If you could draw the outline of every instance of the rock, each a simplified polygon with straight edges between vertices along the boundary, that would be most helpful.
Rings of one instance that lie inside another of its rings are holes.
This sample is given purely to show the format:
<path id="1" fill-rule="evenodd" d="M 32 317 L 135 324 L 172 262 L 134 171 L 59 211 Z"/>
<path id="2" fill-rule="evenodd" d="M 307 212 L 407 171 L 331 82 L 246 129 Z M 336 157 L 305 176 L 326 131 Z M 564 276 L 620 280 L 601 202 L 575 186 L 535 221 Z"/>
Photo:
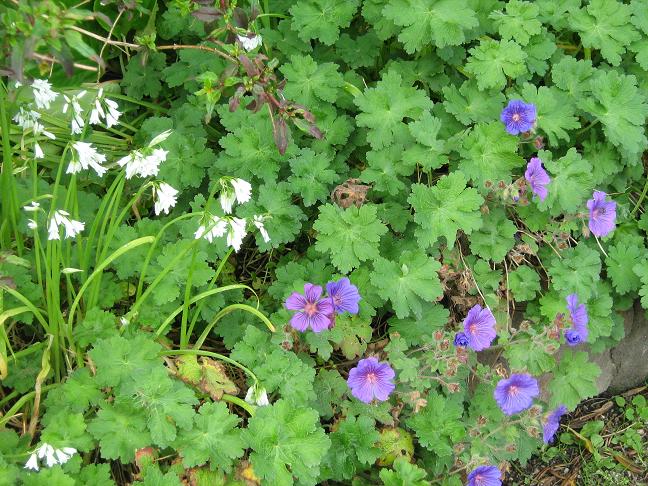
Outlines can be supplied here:
<path id="1" fill-rule="evenodd" d="M 610 350 L 611 361 L 614 367 L 608 367 L 613 373 L 612 379 L 607 391 L 611 393 L 618 393 L 643 384 L 648 377 L 648 322 L 645 311 L 636 301 L 633 309 L 624 313 L 625 338 Z"/>

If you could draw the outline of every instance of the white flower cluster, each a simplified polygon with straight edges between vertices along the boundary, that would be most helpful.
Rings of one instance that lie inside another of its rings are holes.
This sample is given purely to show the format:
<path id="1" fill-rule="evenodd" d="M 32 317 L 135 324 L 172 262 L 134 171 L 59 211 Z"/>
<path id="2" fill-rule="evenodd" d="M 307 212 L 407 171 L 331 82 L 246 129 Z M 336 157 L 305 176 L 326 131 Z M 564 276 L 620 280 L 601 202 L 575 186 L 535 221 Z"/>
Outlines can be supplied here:
<path id="1" fill-rule="evenodd" d="M 249 52 L 259 47 L 262 43 L 262 37 L 259 35 L 254 35 L 250 37 L 246 35 L 237 35 L 237 39 L 241 44 L 244 49 Z"/>
<path id="2" fill-rule="evenodd" d="M 76 449 L 69 447 L 64 447 L 61 449 L 56 449 L 51 444 L 43 443 L 38 449 L 31 454 L 24 467 L 26 469 L 37 471 L 40 469 L 39 464 L 39 460 L 45 460 L 45 464 L 47 467 L 51 467 L 57 464 L 65 464 L 73 455 L 77 453 Z"/>
<path id="3" fill-rule="evenodd" d="M 31 130 L 32 133 L 36 139 L 34 142 L 34 159 L 41 159 L 45 156 L 38 141 L 38 136 L 43 135 L 52 140 L 57 138 L 50 132 L 46 130 L 44 126 L 39 121 L 41 116 L 39 112 L 33 110 L 31 104 L 26 107 L 20 107 L 19 112 L 14 115 L 13 119 L 23 130 L 23 136 Z"/>
<path id="4" fill-rule="evenodd" d="M 66 173 L 77 173 L 82 170 L 86 170 L 90 168 L 94 169 L 98 176 L 103 176 L 107 170 L 102 164 L 106 161 L 106 156 L 98 152 L 90 143 L 79 141 L 72 144 L 74 151 L 72 157 L 67 169 Z"/>
<path id="5" fill-rule="evenodd" d="M 75 220 L 69 218 L 69 213 L 63 210 L 56 210 L 49 222 L 48 229 L 48 240 L 60 240 L 59 226 L 63 225 L 65 230 L 65 239 L 72 238 L 78 235 L 84 229 L 85 225 L 83 222 Z"/>
<path id="6" fill-rule="evenodd" d="M 161 163 L 165 161 L 168 154 L 168 151 L 155 147 L 168 138 L 172 130 L 166 130 L 158 135 L 150 142 L 146 148 L 132 151 L 126 156 L 120 159 L 117 163 L 120 167 L 126 167 L 126 178 L 129 179 L 135 176 L 144 177 L 157 176 Z"/>
<path id="7" fill-rule="evenodd" d="M 235 251 L 239 251 L 243 240 L 247 234 L 247 219 L 230 216 L 221 217 L 208 214 L 195 233 L 195 239 L 204 238 L 211 243 L 214 238 L 226 236 L 227 245 L 232 247 Z M 234 203 L 245 203 L 251 199 L 251 185 L 243 179 L 224 177 L 219 180 L 221 186 L 220 203 L 224 213 L 228 215 L 232 213 Z M 270 238 L 264 226 L 264 217 L 260 215 L 254 215 L 251 222 L 260 232 L 265 242 L 269 242 Z"/>

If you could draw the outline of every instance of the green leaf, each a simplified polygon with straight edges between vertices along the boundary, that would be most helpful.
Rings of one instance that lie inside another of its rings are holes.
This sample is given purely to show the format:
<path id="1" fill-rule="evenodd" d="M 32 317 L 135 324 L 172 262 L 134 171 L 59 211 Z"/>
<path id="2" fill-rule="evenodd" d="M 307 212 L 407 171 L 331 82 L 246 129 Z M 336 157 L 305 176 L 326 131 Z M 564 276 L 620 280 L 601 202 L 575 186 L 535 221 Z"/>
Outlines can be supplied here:
<path id="1" fill-rule="evenodd" d="M 248 426 L 242 434 L 247 446 L 252 449 L 250 458 L 255 474 L 269 484 L 280 486 L 292 486 L 296 477 L 300 484 L 314 486 L 318 481 L 320 464 L 330 445 L 330 441 L 319 424 L 319 417 L 316 411 L 309 408 L 297 407 L 284 400 L 280 400 L 272 405 L 258 408 L 256 414 L 249 419 Z"/>
<path id="2" fill-rule="evenodd" d="M 408 175 L 414 172 L 416 165 L 420 166 L 427 170 L 436 169 L 448 163 L 447 149 L 445 147 L 445 142 L 440 139 L 440 131 L 442 127 L 442 121 L 438 118 L 433 117 L 429 112 L 424 112 L 420 119 L 408 125 L 409 130 L 417 143 L 410 146 L 406 149 L 403 158 L 412 168 Z"/>
<path id="3" fill-rule="evenodd" d="M 529 83 L 525 83 L 521 91 L 522 98 L 526 102 L 534 104 L 537 108 L 537 125 L 540 130 L 546 133 L 552 146 L 558 145 L 560 140 L 569 141 L 569 135 L 567 131 L 580 127 L 580 124 L 575 115 L 575 109 L 568 95 L 556 88 L 543 86 L 537 88 Z"/>
<path id="4" fill-rule="evenodd" d="M 507 40 L 512 39 L 524 47 L 529 43 L 530 37 L 541 32 L 542 25 L 538 18 L 539 10 L 538 6 L 531 2 L 515 0 L 511 0 L 506 4 L 505 11 L 501 11 L 492 12 L 489 17 L 493 19 L 502 40 Z"/>
<path id="5" fill-rule="evenodd" d="M 639 291 L 639 295 L 641 296 L 641 304 L 644 309 L 648 309 L 648 259 L 644 259 L 639 263 L 634 265 L 633 270 L 636 275 L 640 278 L 641 283 L 641 287 Z"/>
<path id="6" fill-rule="evenodd" d="M 641 283 L 639 276 L 632 269 L 641 263 L 646 254 L 646 250 L 642 240 L 636 241 L 626 239 L 616 243 L 609 247 L 607 251 L 608 255 L 605 260 L 607 276 L 610 278 L 617 292 L 622 295 L 631 292 L 639 290 Z"/>
<path id="7" fill-rule="evenodd" d="M 436 47 L 440 48 L 462 44 L 465 40 L 465 32 L 478 26 L 478 21 L 473 10 L 468 5 L 467 0 L 390 0 L 382 12 L 384 16 L 392 21 L 397 25 L 403 27 L 398 38 L 404 45 L 406 51 L 410 54 L 421 50 L 431 41 Z"/>
<path id="8" fill-rule="evenodd" d="M 525 61 L 528 56 L 516 42 L 505 40 L 499 42 L 492 40 L 482 40 L 478 46 L 470 49 L 470 57 L 465 67 L 466 71 L 474 75 L 480 90 L 491 89 L 501 90 L 506 86 L 507 77 L 515 78 L 525 73 L 526 69 Z"/>
<path id="9" fill-rule="evenodd" d="M 341 35 L 335 46 L 336 53 L 352 68 L 371 67 L 375 64 L 376 59 L 379 55 L 382 43 L 374 31 L 370 30 L 364 35 L 360 35 L 354 39 L 345 33 Z"/>
<path id="10" fill-rule="evenodd" d="M 508 362 L 511 369 L 517 371 L 523 371 L 525 370 L 534 375 L 538 375 L 552 371 L 555 366 L 555 357 L 547 352 L 544 347 L 532 339 L 522 339 L 508 344 L 505 348 L 504 354 Z"/>
<path id="11" fill-rule="evenodd" d="M 307 147 L 299 151 L 299 154 L 288 161 L 292 175 L 288 179 L 290 186 L 290 190 L 295 194 L 301 196 L 305 206 L 311 206 L 318 201 L 325 201 L 331 191 L 334 182 L 338 180 L 338 176 L 331 167 L 331 162 L 328 156 L 322 153 L 316 153 Z"/>
<path id="12" fill-rule="evenodd" d="M 452 172 L 451 174 L 441 177 L 434 187 L 429 187 L 422 184 L 414 184 L 408 200 L 416 212 L 414 217 L 415 221 L 420 227 L 417 237 L 421 247 L 426 248 L 436 243 L 437 239 L 442 236 L 446 238 L 447 246 L 453 246 L 457 235 L 457 231 L 462 230 L 465 234 L 470 234 L 482 226 L 482 216 L 479 209 L 484 200 L 475 189 L 466 187 L 467 181 L 462 172 Z"/>
<path id="13" fill-rule="evenodd" d="M 562 90 L 567 92 L 573 101 L 578 99 L 590 90 L 590 85 L 589 80 L 595 71 L 590 60 L 578 60 L 570 56 L 564 56 L 560 61 L 552 66 L 552 79 L 556 86 Z"/>
<path id="14" fill-rule="evenodd" d="M 537 272 L 527 265 L 522 265 L 515 270 L 508 273 L 508 284 L 515 300 L 519 302 L 524 301 L 532 301 L 535 297 L 537 293 L 541 291 L 540 281 L 540 277 Z"/>
<path id="15" fill-rule="evenodd" d="M 97 405 L 103 400 L 103 394 L 100 390 L 98 383 L 90 373 L 89 368 L 79 368 L 72 372 L 61 385 L 49 391 L 44 401 L 46 412 L 42 420 L 45 425 L 49 425 L 49 416 L 51 412 L 63 410 L 70 414 L 83 413 L 92 405 Z M 70 400 L 69 397 L 74 397 L 74 400 Z"/>
<path id="16" fill-rule="evenodd" d="M 285 64 L 280 68 L 287 81 L 284 91 L 287 98 L 311 109 L 316 105 L 322 103 L 335 103 L 341 88 L 344 84 L 344 79 L 338 71 L 338 65 L 329 62 L 318 65 L 310 55 L 292 55 L 290 64 Z"/>
<path id="17" fill-rule="evenodd" d="M 563 355 L 548 387 L 551 394 L 550 404 L 552 408 L 557 406 L 563 404 L 570 410 L 574 409 L 581 401 L 597 394 L 596 381 L 601 371 L 597 365 L 589 361 L 588 353 L 584 352 L 574 353 L 568 349 Z"/>
<path id="18" fill-rule="evenodd" d="M 556 216 L 566 213 L 573 213 L 584 207 L 585 201 L 591 196 L 593 187 L 592 182 L 592 165 L 578 153 L 575 148 L 570 148 L 564 156 L 557 160 L 552 160 L 550 151 L 539 151 L 538 156 L 551 176 L 551 181 L 548 187 L 548 195 L 545 201 L 538 203 L 539 210 L 544 210 L 548 208 L 551 215 Z"/>
<path id="19" fill-rule="evenodd" d="M 337 370 L 331 369 L 320 368 L 314 382 L 314 388 L 316 399 L 312 405 L 323 419 L 328 419 L 334 416 L 342 400 L 343 395 L 348 391 L 348 385 Z"/>
<path id="20" fill-rule="evenodd" d="M 281 396 L 297 406 L 303 406 L 315 399 L 315 394 L 313 390 L 313 383 L 315 375 L 315 369 L 298 358 L 293 352 L 284 350 L 281 346 L 271 343 L 269 334 L 265 330 L 261 330 L 253 326 L 248 326 L 243 339 L 236 344 L 231 354 L 231 358 L 252 369 L 269 394 L 278 391 Z"/>
<path id="21" fill-rule="evenodd" d="M 621 57 L 625 52 L 626 47 L 641 36 L 630 23 L 631 7 L 615 0 L 592 0 L 584 8 L 572 11 L 569 18 L 570 27 L 579 33 L 583 47 L 599 49 L 603 57 L 614 66 L 618 66 L 621 61 Z"/>
<path id="22" fill-rule="evenodd" d="M 383 482 L 384 486 L 429 486 L 430 482 L 425 479 L 427 475 L 426 471 L 411 463 L 404 457 L 398 457 L 394 462 L 393 469 L 381 469 L 379 473 L 380 478 Z"/>
<path id="23" fill-rule="evenodd" d="M 397 262 L 378 257 L 374 263 L 374 270 L 371 275 L 371 283 L 377 287 L 380 297 L 390 300 L 398 318 L 403 318 L 412 314 L 418 318 L 422 318 L 423 302 L 432 302 L 444 294 L 437 273 L 441 266 L 439 262 L 429 257 L 420 251 L 415 252 L 404 251 Z"/>
<path id="24" fill-rule="evenodd" d="M 373 149 L 379 149 L 388 146 L 397 141 L 401 132 L 405 130 L 406 126 L 403 120 L 407 118 L 416 119 L 424 112 L 432 108 L 432 103 L 423 91 L 407 86 L 403 86 L 401 75 L 395 71 L 391 70 L 386 73 L 374 88 L 367 88 L 362 94 L 355 97 L 354 102 L 362 112 L 356 116 L 357 125 L 369 128 L 367 139 Z"/>
<path id="25" fill-rule="evenodd" d="M 462 419 L 464 411 L 462 398 L 458 395 L 451 395 L 447 397 L 432 391 L 427 398 L 427 405 L 417 414 L 406 420 L 406 424 L 415 432 L 421 446 L 441 457 L 453 455 L 453 446 L 458 442 L 462 441 L 466 434 L 465 425 Z"/>
<path id="26" fill-rule="evenodd" d="M 580 107 L 591 114 L 602 123 L 604 132 L 609 142 L 624 149 L 631 154 L 636 154 L 643 151 L 648 144 L 645 134 L 644 124 L 648 113 L 648 106 L 645 96 L 637 88 L 636 77 L 620 74 L 615 71 L 597 71 L 590 83 L 592 91 L 592 96 L 581 100 Z"/>
<path id="27" fill-rule="evenodd" d="M 435 331 L 443 329 L 448 322 L 449 312 L 446 308 L 439 304 L 434 303 L 432 304 L 424 304 L 421 320 L 414 317 L 403 319 L 393 318 L 389 320 L 390 332 L 397 332 L 406 342 L 408 346 L 413 346 L 425 344 L 431 340 Z"/>
<path id="28" fill-rule="evenodd" d="M 86 431 L 87 426 L 84 417 L 81 413 L 69 413 L 66 409 L 60 410 L 48 410 L 48 416 L 47 425 L 43 430 L 41 437 L 41 442 L 51 444 L 56 447 L 72 447 L 80 451 L 89 451 L 94 449 L 95 444 L 91 437 Z"/>
<path id="29" fill-rule="evenodd" d="M 366 204 L 359 208 L 351 207 L 344 210 L 330 203 L 320 207 L 320 214 L 313 227 L 317 232 L 315 248 L 322 253 L 329 253 L 333 264 L 343 273 L 347 273 L 364 261 L 370 260 L 379 256 L 378 246 L 381 236 L 387 232 L 387 227 L 377 219 L 377 209 L 375 205 Z"/>
<path id="30" fill-rule="evenodd" d="M 595 285 L 600 280 L 601 264 L 599 252 L 582 243 L 575 247 L 565 250 L 561 254 L 562 258 L 556 256 L 552 259 L 548 269 L 548 274 L 550 278 L 554 289 L 562 293 L 564 297 L 572 293 L 576 293 L 581 301 L 588 301 L 595 291 Z"/>
<path id="31" fill-rule="evenodd" d="M 330 434 L 331 446 L 326 457 L 323 475 L 327 478 L 338 480 L 351 479 L 355 473 L 365 465 L 372 465 L 381 454 L 381 449 L 375 446 L 380 437 L 375 427 L 375 421 L 366 415 L 362 415 L 357 418 L 349 416 L 339 423 L 337 429 Z"/>
<path id="32" fill-rule="evenodd" d="M 230 413 L 224 402 L 212 403 L 207 402 L 201 406 L 194 418 L 194 426 L 191 430 L 179 434 L 174 444 L 183 459 L 183 466 L 188 467 L 199 466 L 209 462 L 211 470 L 223 469 L 226 473 L 230 471 L 235 459 L 239 458 L 244 453 L 244 444 L 241 438 L 240 430 L 237 426 L 241 420 L 236 416 Z"/>
<path id="33" fill-rule="evenodd" d="M 412 172 L 413 164 L 404 164 L 400 159 L 404 156 L 402 144 L 394 144 L 387 148 L 379 150 L 370 150 L 366 155 L 368 166 L 360 175 L 360 179 L 364 182 L 372 183 L 372 189 L 392 195 L 396 195 L 402 192 L 406 187 L 403 176 L 409 176 Z"/>
<path id="34" fill-rule="evenodd" d="M 83 320 L 73 328 L 73 333 L 76 344 L 83 348 L 88 347 L 91 343 L 114 336 L 118 332 L 116 323 L 117 319 L 113 313 L 103 311 L 97 308 L 93 308 L 86 312 Z"/>
<path id="35" fill-rule="evenodd" d="M 442 89 L 444 97 L 443 105 L 448 113 L 452 114 L 458 121 L 467 126 L 476 123 L 486 123 L 492 121 L 495 113 L 500 113 L 504 107 L 505 97 L 500 91 L 491 91 L 486 93 L 479 91 L 475 80 L 471 79 L 466 81 L 458 88 L 454 85 L 444 86 Z"/>
<path id="36" fill-rule="evenodd" d="M 143 334 L 138 334 L 130 338 L 119 336 L 99 341 L 89 353 L 97 370 L 95 379 L 99 386 L 116 388 L 120 389 L 132 384 L 140 376 L 145 376 L 155 369 L 160 367 L 164 369 L 161 359 L 156 354 L 163 348 L 149 337 Z"/>
<path id="37" fill-rule="evenodd" d="M 458 169 L 477 184 L 482 185 L 487 181 L 493 183 L 502 180 L 508 183 L 511 179 L 511 173 L 513 169 L 523 166 L 525 162 L 523 158 L 517 155 L 518 145 L 518 138 L 507 133 L 503 124 L 499 121 L 486 124 L 478 124 L 464 137 L 462 147 L 460 151 L 461 157 Z"/>
<path id="38" fill-rule="evenodd" d="M 297 32 L 300 38 L 306 42 L 312 39 L 317 39 L 324 44 L 329 46 L 335 43 L 339 37 L 340 29 L 348 27 L 359 5 L 359 0 L 351 0 L 340 2 L 333 0 L 300 0 L 289 9 L 292 16 L 292 29 Z"/>
<path id="39" fill-rule="evenodd" d="M 162 71 L 166 64 L 166 55 L 161 52 L 154 52 L 148 51 L 138 53 L 131 58 L 126 67 L 121 83 L 126 89 L 127 95 L 136 99 L 142 99 L 145 95 L 154 98 L 158 97 L 162 88 L 161 78 L 162 76 Z"/>
<path id="40" fill-rule="evenodd" d="M 504 210 L 497 208 L 492 210 L 484 217 L 484 223 L 481 228 L 472 234 L 470 240 L 470 246 L 471 252 L 487 260 L 492 260 L 497 263 L 503 261 L 508 252 L 512 249 L 515 243 L 514 235 L 517 231 L 517 227 L 508 218 Z"/>
<path id="41" fill-rule="evenodd" d="M 113 403 L 104 403 L 94 419 L 88 424 L 88 431 L 99 441 L 101 456 L 106 459 L 119 459 L 124 463 L 131 463 L 134 459 L 136 450 L 151 445 L 151 438 L 146 425 L 147 418 L 143 410 L 133 407 L 132 402 L 120 400 Z"/>

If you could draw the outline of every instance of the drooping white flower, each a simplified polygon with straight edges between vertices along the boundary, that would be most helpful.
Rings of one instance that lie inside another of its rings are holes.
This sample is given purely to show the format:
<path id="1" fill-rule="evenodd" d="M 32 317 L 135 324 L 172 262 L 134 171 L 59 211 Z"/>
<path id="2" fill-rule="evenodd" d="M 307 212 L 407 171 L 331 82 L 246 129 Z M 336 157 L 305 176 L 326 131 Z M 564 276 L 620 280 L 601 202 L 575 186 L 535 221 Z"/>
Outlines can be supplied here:
<path id="1" fill-rule="evenodd" d="M 57 464 L 65 464 L 77 451 L 75 448 L 67 447 L 60 449 L 55 448 L 49 444 L 43 443 L 30 457 L 23 468 L 39 471 L 38 459 L 45 460 L 47 467 L 51 467 Z"/>
<path id="2" fill-rule="evenodd" d="M 44 153 L 39 143 L 35 141 L 34 146 L 34 158 L 36 159 L 40 159 L 44 158 Z"/>
<path id="3" fill-rule="evenodd" d="M 24 468 L 36 471 L 39 471 L 39 467 L 37 454 L 36 453 L 32 453 L 29 458 L 27 462 L 25 464 Z"/>
<path id="4" fill-rule="evenodd" d="M 154 196 L 156 199 L 154 207 L 155 213 L 157 216 L 162 212 L 168 214 L 170 209 L 176 205 L 178 191 L 168 184 L 161 181 L 158 188 L 154 190 Z"/>
<path id="5" fill-rule="evenodd" d="M 221 206 L 223 210 L 226 214 L 230 214 L 232 211 L 233 205 L 236 200 L 236 195 L 232 189 L 227 188 L 222 190 L 219 198 Z"/>
<path id="6" fill-rule="evenodd" d="M 24 210 L 28 212 L 34 212 L 39 210 L 40 209 L 40 205 L 38 202 L 34 201 L 33 201 L 28 205 L 24 206 L 23 209 Z"/>
<path id="7" fill-rule="evenodd" d="M 53 447 L 47 443 L 43 443 L 37 451 L 37 455 L 39 459 L 45 459 L 47 467 L 51 467 L 57 464 L 57 460 L 54 454 L 55 451 Z"/>
<path id="8" fill-rule="evenodd" d="M 37 225 L 36 221 L 32 219 L 28 219 L 28 223 L 27 225 L 29 229 L 33 230 L 37 229 Z"/>
<path id="9" fill-rule="evenodd" d="M 37 123 L 41 115 L 37 112 L 31 109 L 30 104 L 26 107 L 21 106 L 18 112 L 14 115 L 13 120 L 17 125 L 21 127 L 24 131 L 30 128 L 33 128 L 34 124 Z"/>
<path id="10" fill-rule="evenodd" d="M 220 181 L 221 186 L 220 201 L 221 206 L 226 214 L 230 214 L 232 212 L 232 208 L 235 202 L 244 203 L 250 200 L 251 196 L 251 185 L 246 180 L 235 178 L 236 179 L 222 178 Z"/>
<path id="11" fill-rule="evenodd" d="M 104 175 L 107 169 L 101 164 L 106 161 L 105 155 L 99 153 L 90 143 L 78 141 L 72 145 L 77 154 L 73 154 L 72 159 L 69 164 L 66 173 L 75 173 L 92 168 L 100 177 Z"/>
<path id="12" fill-rule="evenodd" d="M 264 225 L 265 218 L 263 216 L 259 215 L 254 215 L 253 218 L 253 223 L 257 228 L 261 234 L 264 241 L 267 243 L 271 240 L 268 233 Z"/>
<path id="13" fill-rule="evenodd" d="M 71 132 L 74 134 L 78 134 L 82 133 L 85 123 L 81 114 L 84 110 L 80 105 L 79 100 L 88 92 L 84 90 L 70 97 L 64 94 L 63 97 L 65 101 L 63 107 L 62 112 L 65 114 L 70 107 L 72 116 L 71 124 Z"/>
<path id="14" fill-rule="evenodd" d="M 167 130 L 154 138 L 149 144 L 147 148 L 132 151 L 131 153 L 117 161 L 118 165 L 122 167 L 126 166 L 126 178 L 129 179 L 136 175 L 142 177 L 157 176 L 161 163 L 165 161 L 169 151 L 159 148 L 152 148 L 156 145 L 162 142 L 170 135 L 171 131 Z"/>
<path id="15" fill-rule="evenodd" d="M 69 213 L 63 210 L 58 210 L 54 212 L 48 226 L 48 240 L 60 240 L 59 226 L 63 224 L 65 231 L 65 238 L 73 238 L 83 230 L 85 225 L 83 222 L 75 220 L 69 219 Z"/>
<path id="16" fill-rule="evenodd" d="M 65 447 L 62 449 L 55 449 L 55 455 L 59 464 L 64 464 L 77 452 L 76 449 L 69 447 Z"/>
<path id="17" fill-rule="evenodd" d="M 237 35 L 237 38 L 245 50 L 248 51 L 254 50 L 262 44 L 262 37 L 259 35 L 254 35 L 251 37 L 241 35 Z"/>
<path id="18" fill-rule="evenodd" d="M 235 251 L 239 251 L 243 240 L 247 234 L 246 225 L 246 220 L 243 218 L 238 218 L 234 217 L 229 220 L 229 229 L 227 235 L 227 242 L 228 246 L 232 246 Z"/>
<path id="19" fill-rule="evenodd" d="M 200 225 L 194 235 L 195 239 L 198 239 L 204 237 L 208 242 L 212 243 L 214 238 L 220 237 L 224 235 L 228 225 L 227 220 L 214 215 L 211 215 L 205 223 L 204 225 Z"/>
<path id="20" fill-rule="evenodd" d="M 49 109 L 52 103 L 56 98 L 59 95 L 51 89 L 52 85 L 46 80 L 35 79 L 31 85 L 33 92 L 34 96 L 34 100 L 37 107 L 41 109 Z"/>
<path id="21" fill-rule="evenodd" d="M 251 387 L 249 388 L 246 394 L 245 399 L 247 403 L 259 406 L 266 406 L 270 405 L 267 394 L 266 389 L 262 387 L 258 387 L 257 382 Z"/>
<path id="22" fill-rule="evenodd" d="M 109 128 L 117 124 L 122 113 L 118 109 L 118 104 L 114 101 L 104 97 L 103 94 L 103 87 L 98 92 L 97 96 L 95 100 L 94 107 L 91 111 L 89 120 L 91 124 L 100 124 L 102 119 L 105 119 L 105 125 Z"/>

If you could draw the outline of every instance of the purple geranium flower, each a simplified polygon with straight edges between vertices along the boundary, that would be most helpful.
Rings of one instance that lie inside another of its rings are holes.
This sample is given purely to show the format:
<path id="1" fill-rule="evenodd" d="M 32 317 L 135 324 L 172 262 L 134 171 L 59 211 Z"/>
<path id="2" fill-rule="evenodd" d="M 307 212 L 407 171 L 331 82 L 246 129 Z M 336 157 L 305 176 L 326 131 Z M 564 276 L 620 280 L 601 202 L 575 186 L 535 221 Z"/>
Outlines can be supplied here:
<path id="1" fill-rule="evenodd" d="M 468 476 L 468 481 L 466 486 L 501 486 L 501 472 L 497 467 L 488 465 L 489 466 L 480 466 L 473 470 Z"/>
<path id="2" fill-rule="evenodd" d="M 507 132 L 513 135 L 518 135 L 519 133 L 531 131 L 534 126 L 536 119 L 536 107 L 532 104 L 527 104 L 520 100 L 511 100 L 501 113 L 501 121 L 505 124 Z"/>
<path id="3" fill-rule="evenodd" d="M 387 362 L 380 362 L 374 357 L 370 357 L 359 361 L 357 366 L 350 370 L 347 382 L 351 390 L 353 396 L 365 403 L 370 403 L 374 398 L 380 401 L 386 401 L 390 394 L 394 389 L 396 385 L 392 381 L 396 373 Z"/>
<path id="4" fill-rule="evenodd" d="M 358 303 L 361 299 L 357 287 L 351 284 L 348 278 L 344 277 L 336 282 L 331 281 L 327 283 L 326 287 L 329 297 L 333 299 L 335 310 L 339 315 L 345 311 L 356 315 L 359 311 Z"/>
<path id="5" fill-rule="evenodd" d="M 567 307 L 569 311 L 572 327 L 565 332 L 565 337 L 568 345 L 575 346 L 582 342 L 586 342 L 588 337 L 588 316 L 586 308 L 584 304 L 579 304 L 577 294 L 571 294 L 566 297 L 567 303 Z"/>
<path id="6" fill-rule="evenodd" d="M 291 326 L 297 330 L 303 332 L 310 327 L 314 332 L 318 333 L 328 328 L 331 322 L 331 316 L 334 312 L 334 306 L 331 298 L 320 298 L 322 293 L 322 287 L 307 282 L 304 286 L 304 295 L 294 292 L 286 299 L 285 306 L 288 310 L 293 310 L 298 311 L 292 317 L 290 321 Z"/>
<path id="7" fill-rule="evenodd" d="M 479 305 L 475 305 L 469 311 L 464 321 L 464 332 L 468 339 L 468 346 L 475 351 L 480 351 L 489 347 L 496 336 L 495 326 L 496 322 L 494 316 L 488 308 L 483 308 Z"/>
<path id="8" fill-rule="evenodd" d="M 540 201 L 544 201 L 548 194 L 548 191 L 546 185 L 550 183 L 551 179 L 543 167 L 541 159 L 533 156 L 528 164 L 525 173 L 525 178 L 531 188 L 533 193 L 539 197 Z"/>
<path id="9" fill-rule="evenodd" d="M 513 374 L 507 379 L 503 379 L 498 382 L 494 391 L 494 397 L 502 411 L 507 415 L 513 415 L 529 408 L 533 404 L 533 399 L 539 395 L 539 388 L 537 380 L 529 374 Z"/>
<path id="10" fill-rule="evenodd" d="M 599 191 L 594 191 L 593 198 L 587 201 L 587 206 L 589 210 L 589 229 L 595 236 L 602 237 L 607 235 L 615 229 L 616 217 L 616 202 L 612 201 L 605 201 L 606 193 Z"/>
<path id="11" fill-rule="evenodd" d="M 545 444 L 549 444 L 553 441 L 560 424 L 560 420 L 563 415 L 567 413 L 567 409 L 564 405 L 560 405 L 548 416 L 545 423 L 543 427 L 543 440 Z"/>
<path id="12" fill-rule="evenodd" d="M 463 332 L 459 331 L 455 336 L 454 341 L 454 345 L 458 347 L 465 347 L 469 345 L 469 339 L 467 335 Z"/>

